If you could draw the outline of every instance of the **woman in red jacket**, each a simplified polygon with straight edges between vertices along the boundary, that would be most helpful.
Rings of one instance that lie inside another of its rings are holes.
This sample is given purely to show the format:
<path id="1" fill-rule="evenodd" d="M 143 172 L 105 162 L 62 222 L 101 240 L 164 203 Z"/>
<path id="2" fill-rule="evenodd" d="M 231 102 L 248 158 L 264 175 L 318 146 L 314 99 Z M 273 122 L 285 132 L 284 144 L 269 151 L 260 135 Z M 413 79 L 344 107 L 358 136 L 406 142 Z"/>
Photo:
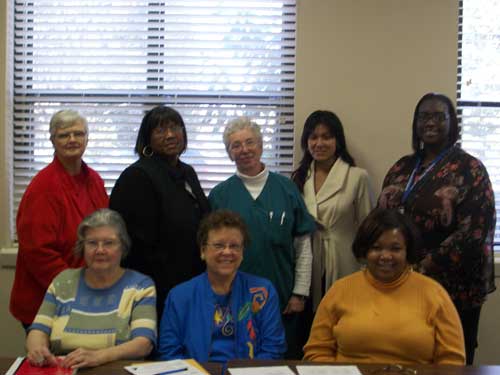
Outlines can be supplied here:
<path id="1" fill-rule="evenodd" d="M 82 267 L 82 259 L 74 256 L 73 247 L 76 240 L 76 229 L 83 218 L 98 209 L 108 207 L 108 198 L 103 181 L 98 174 L 83 162 L 82 157 L 88 142 L 88 128 L 86 119 L 73 110 L 63 110 L 54 114 L 50 123 L 50 138 L 55 150 L 53 161 L 35 176 L 26 190 L 20 204 L 16 221 L 19 246 L 15 277 L 10 300 L 10 311 L 26 328 L 32 323 L 49 285 L 53 278 L 66 268 Z"/>

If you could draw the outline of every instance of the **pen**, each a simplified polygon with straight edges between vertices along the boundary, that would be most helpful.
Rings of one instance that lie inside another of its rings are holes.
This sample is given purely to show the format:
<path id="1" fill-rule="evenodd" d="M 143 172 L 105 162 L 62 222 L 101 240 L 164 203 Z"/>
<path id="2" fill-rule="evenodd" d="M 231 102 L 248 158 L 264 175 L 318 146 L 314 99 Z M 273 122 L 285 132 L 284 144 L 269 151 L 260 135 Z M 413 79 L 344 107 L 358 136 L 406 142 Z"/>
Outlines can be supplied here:
<path id="1" fill-rule="evenodd" d="M 281 224 L 282 226 L 285 218 L 285 213 L 284 210 L 281 216 L 280 226 Z"/>
<path id="2" fill-rule="evenodd" d="M 185 371 L 186 371 L 189 369 L 186 367 L 182 368 L 180 368 L 172 370 L 170 370 L 154 374 L 152 375 L 164 375 L 177 373 Z"/>

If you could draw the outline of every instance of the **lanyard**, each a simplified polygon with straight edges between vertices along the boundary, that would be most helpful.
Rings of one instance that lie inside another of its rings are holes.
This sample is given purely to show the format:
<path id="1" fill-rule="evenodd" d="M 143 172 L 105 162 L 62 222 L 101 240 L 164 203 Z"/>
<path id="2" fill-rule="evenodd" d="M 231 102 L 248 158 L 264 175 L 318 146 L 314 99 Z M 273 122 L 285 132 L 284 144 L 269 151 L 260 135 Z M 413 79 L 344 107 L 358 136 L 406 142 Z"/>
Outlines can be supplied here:
<path id="1" fill-rule="evenodd" d="M 417 171 L 418 171 L 422 162 L 421 157 L 418 157 L 414 168 L 406 186 L 401 200 L 401 204 L 404 205 L 408 198 L 408 197 L 414 188 L 418 181 L 415 181 Z M 419 181 L 423 179 L 426 174 L 446 155 L 450 148 L 447 148 L 440 153 L 430 164 L 425 170 L 420 177 Z"/>

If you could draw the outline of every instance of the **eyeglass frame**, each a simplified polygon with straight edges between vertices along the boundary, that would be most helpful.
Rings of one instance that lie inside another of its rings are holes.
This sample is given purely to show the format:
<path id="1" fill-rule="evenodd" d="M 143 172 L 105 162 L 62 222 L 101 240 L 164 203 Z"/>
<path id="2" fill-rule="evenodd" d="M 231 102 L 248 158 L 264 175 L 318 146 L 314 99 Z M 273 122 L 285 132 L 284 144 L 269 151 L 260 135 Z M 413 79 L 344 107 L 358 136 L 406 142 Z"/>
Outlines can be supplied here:
<path id="1" fill-rule="evenodd" d="M 67 142 L 73 135 L 73 138 L 78 139 L 82 139 L 86 137 L 87 136 L 87 132 L 82 130 L 76 130 L 78 131 L 73 131 L 58 133 L 56 133 L 53 137 L 59 141 L 62 141 Z"/>
<path id="2" fill-rule="evenodd" d="M 101 245 L 103 249 L 108 250 L 114 249 L 120 245 L 120 240 L 118 239 L 107 239 L 101 240 L 85 239 L 84 241 L 83 239 L 84 246 L 91 250 L 95 250 L 99 248 L 100 244 Z"/>
<path id="3" fill-rule="evenodd" d="M 426 123 L 430 121 L 431 119 L 436 122 L 441 123 L 450 118 L 449 114 L 445 112 L 418 112 L 417 115 L 417 121 L 418 121 L 425 124 Z"/>
<path id="4" fill-rule="evenodd" d="M 242 150 L 244 145 L 246 149 L 255 149 L 259 144 L 260 143 L 258 139 L 254 137 L 255 138 L 249 138 L 245 140 L 242 142 L 237 141 L 230 144 L 229 147 L 229 151 L 232 152 L 238 152 Z"/>
<path id="5" fill-rule="evenodd" d="M 243 251 L 244 247 L 243 243 L 238 245 L 236 244 L 216 243 L 207 243 L 209 242 L 205 243 L 205 246 L 210 247 L 215 251 L 215 252 L 220 253 L 226 249 L 226 248 L 230 250 L 231 252 L 235 253 L 239 253 Z"/>
<path id="6" fill-rule="evenodd" d="M 183 127 L 183 126 L 174 122 L 170 122 L 166 123 L 162 123 L 158 125 L 152 129 L 151 133 L 157 135 L 163 135 L 167 133 L 167 130 L 169 130 L 173 133 L 178 133 L 182 131 Z"/>

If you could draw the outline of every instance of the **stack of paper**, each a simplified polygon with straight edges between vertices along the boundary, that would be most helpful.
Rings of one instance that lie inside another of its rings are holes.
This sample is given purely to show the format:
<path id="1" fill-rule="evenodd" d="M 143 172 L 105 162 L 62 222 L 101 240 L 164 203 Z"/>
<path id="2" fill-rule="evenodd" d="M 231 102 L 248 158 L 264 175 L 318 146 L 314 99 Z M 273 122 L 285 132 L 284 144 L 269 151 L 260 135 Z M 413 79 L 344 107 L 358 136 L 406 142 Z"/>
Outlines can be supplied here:
<path id="1" fill-rule="evenodd" d="M 288 366 L 262 366 L 260 367 L 254 367 L 236 368 L 232 368 L 228 369 L 231 375 L 296 375 Z"/>
<path id="2" fill-rule="evenodd" d="M 362 375 L 358 368 L 352 365 L 347 366 L 343 365 L 297 365 L 296 368 L 299 375 Z"/>
<path id="3" fill-rule="evenodd" d="M 362 375 L 356 366 L 315 365 L 298 365 L 296 368 L 299 375 Z M 263 366 L 261 367 L 229 368 L 230 375 L 296 375 L 288 366 Z"/>
<path id="4" fill-rule="evenodd" d="M 134 364 L 123 368 L 133 375 L 168 375 L 172 374 L 185 375 L 205 375 L 209 374 L 199 363 L 192 359 L 186 360 L 177 360 L 142 363 Z"/>

